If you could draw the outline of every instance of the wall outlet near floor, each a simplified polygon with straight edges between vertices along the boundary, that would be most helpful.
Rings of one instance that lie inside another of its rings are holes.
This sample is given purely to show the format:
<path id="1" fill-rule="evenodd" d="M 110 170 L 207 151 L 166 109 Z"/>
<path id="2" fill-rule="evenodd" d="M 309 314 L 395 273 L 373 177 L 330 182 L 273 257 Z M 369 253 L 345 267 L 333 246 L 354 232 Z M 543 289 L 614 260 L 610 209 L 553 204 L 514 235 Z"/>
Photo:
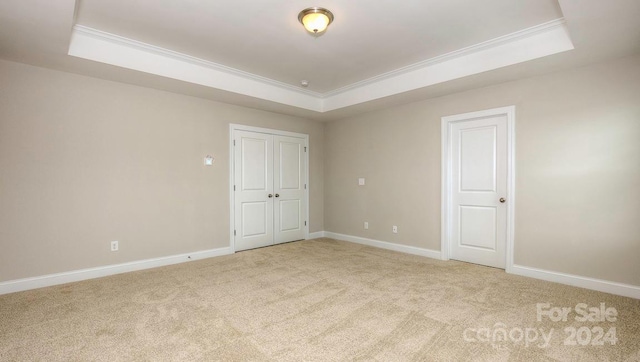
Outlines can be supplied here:
<path id="1" fill-rule="evenodd" d="M 111 241 L 111 250 L 112 252 L 117 251 L 118 251 L 119 247 L 119 242 L 117 241 Z"/>
<path id="2" fill-rule="evenodd" d="M 364 229 L 368 229 L 369 228 L 369 224 L 366 220 L 364 223 Z"/>
<path id="3" fill-rule="evenodd" d="M 398 233 L 398 227 L 395 225 L 393 225 L 392 228 L 392 232 L 394 233 Z"/>

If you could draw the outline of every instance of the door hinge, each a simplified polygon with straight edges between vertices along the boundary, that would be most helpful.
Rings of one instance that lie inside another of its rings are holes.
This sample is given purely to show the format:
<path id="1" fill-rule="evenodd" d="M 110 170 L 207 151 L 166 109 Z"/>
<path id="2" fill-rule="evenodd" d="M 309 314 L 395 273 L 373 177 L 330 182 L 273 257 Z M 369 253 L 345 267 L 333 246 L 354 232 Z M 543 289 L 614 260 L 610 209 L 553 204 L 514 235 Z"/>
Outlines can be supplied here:
<path id="1" fill-rule="evenodd" d="M 305 221 L 304 225 L 306 226 L 307 225 L 307 221 Z"/>
<path id="2" fill-rule="evenodd" d="M 236 230 L 234 230 L 234 236 L 236 236 Z"/>
<path id="3" fill-rule="evenodd" d="M 304 189 L 307 189 L 307 184 L 304 184 Z"/>
<path id="4" fill-rule="evenodd" d="M 307 152 L 307 147 L 304 147 L 304 152 Z"/>
<path id="5" fill-rule="evenodd" d="M 236 143 L 236 140 L 233 140 L 233 144 L 235 147 Z"/>
<path id="6" fill-rule="evenodd" d="M 236 191 L 236 185 L 234 185 L 233 188 L 234 191 Z"/>

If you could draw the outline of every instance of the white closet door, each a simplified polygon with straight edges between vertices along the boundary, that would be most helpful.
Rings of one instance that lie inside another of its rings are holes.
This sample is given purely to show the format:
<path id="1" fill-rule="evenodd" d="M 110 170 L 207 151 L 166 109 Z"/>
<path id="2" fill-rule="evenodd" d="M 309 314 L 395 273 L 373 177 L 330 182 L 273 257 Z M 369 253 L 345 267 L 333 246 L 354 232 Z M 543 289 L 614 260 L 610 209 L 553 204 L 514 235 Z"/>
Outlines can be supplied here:
<path id="1" fill-rule="evenodd" d="M 272 245 L 274 240 L 273 227 L 274 223 L 273 166 L 273 135 L 243 131 L 235 131 L 234 164 L 234 184 L 235 188 L 234 197 L 235 221 L 236 225 L 235 232 L 235 250 L 238 251 Z"/>
<path id="2" fill-rule="evenodd" d="M 305 221 L 304 215 L 306 208 L 304 203 L 305 185 L 304 174 L 305 176 L 304 140 L 299 138 L 279 136 L 274 136 L 274 239 L 274 243 L 280 243 L 304 239 Z"/>

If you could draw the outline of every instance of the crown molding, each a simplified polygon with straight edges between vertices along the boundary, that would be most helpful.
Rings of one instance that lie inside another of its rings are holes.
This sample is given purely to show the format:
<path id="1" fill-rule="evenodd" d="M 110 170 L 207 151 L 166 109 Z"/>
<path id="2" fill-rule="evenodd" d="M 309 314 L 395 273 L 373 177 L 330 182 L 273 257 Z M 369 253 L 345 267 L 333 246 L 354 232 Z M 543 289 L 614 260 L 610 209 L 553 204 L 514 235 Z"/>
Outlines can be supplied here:
<path id="1" fill-rule="evenodd" d="M 346 87 L 342 88 L 323 99 L 322 108 L 323 112 L 327 112 L 427 87 L 472 75 L 489 71 L 575 49 L 563 18 L 556 21 L 543 24 L 485 42 L 434 58 Z"/>
<path id="2" fill-rule="evenodd" d="M 543 32 L 560 29 L 564 27 L 566 22 L 564 18 L 559 18 L 554 20 L 499 37 L 463 48 L 400 68 L 357 82 L 323 93 L 322 98 L 328 98 L 346 92 L 350 90 L 363 87 L 370 84 L 401 75 L 437 64 L 475 53 L 509 43 L 534 36 Z"/>
<path id="3" fill-rule="evenodd" d="M 416 63 L 324 93 L 315 92 L 268 78 L 174 51 L 77 24 L 73 28 L 69 50 L 69 55 L 170 78 L 247 96 L 321 113 L 327 112 L 472 75 L 574 49 L 564 18 L 554 20 Z"/>
<path id="4" fill-rule="evenodd" d="M 76 24 L 73 29 L 76 34 L 80 34 L 97 39 L 108 41 L 115 44 L 123 45 L 141 50 L 147 52 L 204 67 L 236 76 L 267 84 L 300 93 L 310 95 L 314 97 L 323 97 L 322 93 L 300 88 L 286 83 L 230 67 L 175 51 L 121 36 L 78 24 Z"/>
<path id="5" fill-rule="evenodd" d="M 72 56 L 178 80 L 224 91 L 317 112 L 322 112 L 322 99 L 318 95 L 307 90 L 302 90 L 287 84 L 235 69 L 177 52 L 80 25 L 75 25 L 72 31 L 68 54 Z"/>

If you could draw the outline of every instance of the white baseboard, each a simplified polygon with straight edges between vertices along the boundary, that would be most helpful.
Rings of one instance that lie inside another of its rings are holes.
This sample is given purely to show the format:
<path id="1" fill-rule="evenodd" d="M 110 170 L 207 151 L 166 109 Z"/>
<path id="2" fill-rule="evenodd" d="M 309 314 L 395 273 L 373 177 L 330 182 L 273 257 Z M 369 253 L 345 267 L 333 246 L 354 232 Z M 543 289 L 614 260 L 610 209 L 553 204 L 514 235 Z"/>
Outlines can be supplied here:
<path id="1" fill-rule="evenodd" d="M 568 274 L 539 269 L 518 265 L 513 265 L 511 269 L 512 274 L 559 283 L 613 294 L 624 296 L 637 299 L 640 299 L 640 287 L 626 284 L 603 280 Z"/>
<path id="2" fill-rule="evenodd" d="M 518 265 L 513 265 L 508 273 L 513 274 L 557 283 L 599 291 L 632 298 L 640 299 L 640 286 L 637 286 L 592 278 L 562 273 Z M 412 254 L 428 257 L 436 259 L 440 259 L 441 255 L 440 251 L 433 250 L 414 247 L 358 237 L 330 232 L 325 231 L 314 233 L 314 238 L 319 237 L 325 237 L 352 242 L 365 245 Z"/>
<path id="3" fill-rule="evenodd" d="M 129 272 L 175 264 L 218 256 L 233 254 L 232 247 L 221 248 L 137 261 L 100 267 L 72 271 L 29 278 L 0 282 L 0 295 L 27 290 L 62 284 Z M 513 265 L 510 272 L 512 274 L 609 293 L 637 299 L 640 299 L 640 286 L 626 284 L 562 273 L 518 265 Z M 331 232 L 321 231 L 308 234 L 310 239 L 325 237 L 416 255 L 437 259 L 442 258 L 439 251 L 409 246 Z"/>
<path id="4" fill-rule="evenodd" d="M 440 251 L 409 246 L 398 244 L 382 241 L 347 235 L 330 232 L 323 232 L 323 236 L 330 238 L 351 242 L 400 252 L 432 258 L 436 259 L 440 259 L 441 255 Z"/>
<path id="5" fill-rule="evenodd" d="M 309 233 L 308 239 L 313 239 L 325 237 L 325 233 L 324 231 L 321 231 L 317 232 Z"/>
<path id="6" fill-rule="evenodd" d="M 175 264 L 196 260 L 219 256 L 233 254 L 233 251 L 231 247 L 220 248 L 207 250 L 164 257 L 143 260 L 125 263 L 85 269 L 28 278 L 13 280 L 4 282 L 0 282 L 0 295 L 27 290 L 51 286 L 107 276 L 146 269 Z"/>

